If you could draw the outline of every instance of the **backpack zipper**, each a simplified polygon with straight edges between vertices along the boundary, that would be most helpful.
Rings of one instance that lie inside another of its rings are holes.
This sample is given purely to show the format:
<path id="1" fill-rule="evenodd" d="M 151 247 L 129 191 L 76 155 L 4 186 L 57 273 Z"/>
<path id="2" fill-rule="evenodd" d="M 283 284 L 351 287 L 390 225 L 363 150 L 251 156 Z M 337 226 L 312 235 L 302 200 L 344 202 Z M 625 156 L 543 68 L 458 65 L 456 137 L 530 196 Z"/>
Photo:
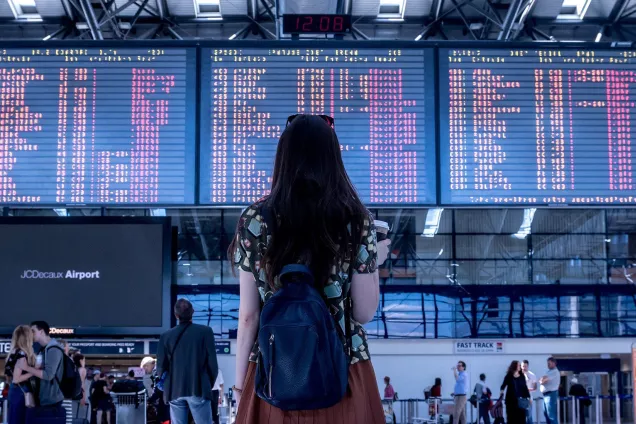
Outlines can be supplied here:
<path id="1" fill-rule="evenodd" d="M 272 360 L 273 356 L 273 346 L 275 337 L 272 333 L 269 339 L 269 356 L 270 360 L 269 371 L 269 380 L 268 384 L 269 388 L 269 397 L 271 400 L 272 396 L 272 382 L 273 364 Z"/>

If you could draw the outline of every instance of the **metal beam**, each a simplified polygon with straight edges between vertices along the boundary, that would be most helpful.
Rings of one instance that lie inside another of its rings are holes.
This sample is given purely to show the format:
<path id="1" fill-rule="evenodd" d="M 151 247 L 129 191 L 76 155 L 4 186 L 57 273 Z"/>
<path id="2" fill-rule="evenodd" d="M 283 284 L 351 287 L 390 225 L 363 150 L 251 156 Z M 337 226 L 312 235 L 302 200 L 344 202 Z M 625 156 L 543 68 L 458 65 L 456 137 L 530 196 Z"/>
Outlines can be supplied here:
<path id="1" fill-rule="evenodd" d="M 171 27 L 168 27 L 167 29 L 168 33 L 175 39 L 180 40 L 184 39 Z"/>
<path id="2" fill-rule="evenodd" d="M 43 38 L 43 41 L 47 41 L 53 39 L 54 39 L 63 33 L 64 33 L 69 29 L 66 27 L 62 27 L 60 28 L 54 32 L 48 35 Z"/>
<path id="3" fill-rule="evenodd" d="M 165 13 L 164 9 L 163 0 L 155 0 L 157 8 L 157 9 L 160 19 L 164 19 L 165 17 Z"/>
<path id="4" fill-rule="evenodd" d="M 523 2 L 522 0 L 513 0 L 509 7 L 508 12 L 504 20 L 503 27 L 498 36 L 497 40 L 502 41 L 506 41 L 509 39 L 512 27 L 518 15 Z"/>
<path id="5" fill-rule="evenodd" d="M 97 20 L 98 22 L 102 20 L 105 16 L 109 16 L 111 6 L 115 4 L 115 0 L 112 0 L 106 4 L 103 0 L 99 0 L 102 7 L 102 12 L 100 16 Z M 109 24 L 114 34 L 120 39 L 124 37 L 120 30 L 118 23 L 115 18 L 115 20 L 109 20 Z"/>
<path id="6" fill-rule="evenodd" d="M 352 26 L 351 31 L 352 29 L 352 34 L 354 34 L 358 37 L 363 39 L 364 40 L 369 40 L 370 38 L 363 32 L 354 26 Z"/>
<path id="7" fill-rule="evenodd" d="M 150 0 L 143 0 L 142 4 L 140 5 L 139 6 L 137 11 L 136 11 L 130 24 L 132 26 L 128 30 L 124 36 L 126 39 L 134 27 L 141 14 L 144 10 L 145 7 L 149 1 Z"/>
<path id="8" fill-rule="evenodd" d="M 248 5 L 248 17 L 249 17 L 254 20 L 257 20 L 258 10 L 258 0 L 247 0 L 248 2 L 247 7 Z"/>
<path id="9" fill-rule="evenodd" d="M 466 27 L 466 28 L 471 35 L 474 40 L 478 40 L 477 36 L 470 27 L 470 23 L 467 18 L 466 16 L 458 5 L 457 0 L 451 0 L 453 4 L 456 8 L 456 10 Z"/>
<path id="10" fill-rule="evenodd" d="M 455 4 L 455 8 L 452 8 L 446 11 L 441 13 L 420 32 L 417 36 L 415 40 L 418 41 L 422 39 L 422 38 L 426 39 L 428 37 L 428 33 L 433 29 L 439 27 L 439 25 L 446 16 L 451 14 L 458 8 L 462 7 L 467 4 L 472 2 L 474 0 L 463 0 L 460 4 Z M 443 0 L 439 0 L 436 10 L 438 8 L 441 10 Z"/>
<path id="11" fill-rule="evenodd" d="M 123 11 L 132 5 L 136 3 L 137 0 L 130 0 L 122 6 L 113 11 L 106 19 L 99 22 L 99 26 L 101 26 L 116 17 Z"/>
<path id="12" fill-rule="evenodd" d="M 274 0 L 275 4 L 275 20 L 274 20 L 276 31 L 276 38 L 281 40 L 282 36 L 282 26 L 280 21 L 281 11 L 281 6 L 280 4 L 281 0 Z"/>
<path id="13" fill-rule="evenodd" d="M 517 27 L 514 31 L 512 38 L 513 40 L 517 38 L 525 26 L 525 23 L 527 19 L 535 5 L 536 0 L 529 0 L 525 6 L 517 23 Z"/>
<path id="14" fill-rule="evenodd" d="M 104 40 L 101 29 L 98 23 L 91 4 L 88 0 L 79 0 L 80 5 L 82 9 L 82 12 L 85 18 L 93 39 L 98 40 Z"/>

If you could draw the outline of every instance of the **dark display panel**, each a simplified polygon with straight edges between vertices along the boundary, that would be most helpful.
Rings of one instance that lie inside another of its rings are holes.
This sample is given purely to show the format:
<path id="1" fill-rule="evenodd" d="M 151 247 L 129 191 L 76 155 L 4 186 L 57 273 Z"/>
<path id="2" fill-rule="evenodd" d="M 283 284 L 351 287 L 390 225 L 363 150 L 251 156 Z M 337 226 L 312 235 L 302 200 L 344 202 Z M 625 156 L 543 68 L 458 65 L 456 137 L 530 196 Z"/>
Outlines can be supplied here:
<path id="1" fill-rule="evenodd" d="M 3 259 L 0 269 L 0 281 L 3 297 L 8 300 L 0 310 L 0 327 L 3 334 L 10 334 L 14 327 L 38 319 L 46 320 L 52 327 L 74 330 L 73 335 L 122 334 L 155 335 L 170 327 L 170 290 L 171 266 L 170 249 L 171 239 L 169 218 L 0 218 L 0 255 Z"/>
<path id="2" fill-rule="evenodd" d="M 335 128 L 343 149 L 343 160 L 353 182 L 365 202 L 378 205 L 435 204 L 434 74 L 432 49 L 348 48 L 323 48 L 319 45 L 312 48 L 287 48 L 281 47 L 210 49 L 202 49 L 201 184 L 200 202 L 207 204 L 246 205 L 265 195 L 269 190 L 277 141 L 289 115 L 300 113 L 329 115 L 335 117 Z"/>
<path id="3" fill-rule="evenodd" d="M 50 205 L 59 204 L 189 204 L 194 202 L 196 66 L 196 48 L 54 48 L 0 48 L 0 204 Z"/>
<path id="4" fill-rule="evenodd" d="M 636 121 L 636 50 L 596 50 L 587 48 L 537 49 L 527 48 L 440 48 L 440 108 L 442 112 L 440 129 L 441 199 L 443 204 L 562 204 L 583 205 L 606 204 L 636 204 L 636 183 L 633 166 L 636 149 L 631 130 Z"/>

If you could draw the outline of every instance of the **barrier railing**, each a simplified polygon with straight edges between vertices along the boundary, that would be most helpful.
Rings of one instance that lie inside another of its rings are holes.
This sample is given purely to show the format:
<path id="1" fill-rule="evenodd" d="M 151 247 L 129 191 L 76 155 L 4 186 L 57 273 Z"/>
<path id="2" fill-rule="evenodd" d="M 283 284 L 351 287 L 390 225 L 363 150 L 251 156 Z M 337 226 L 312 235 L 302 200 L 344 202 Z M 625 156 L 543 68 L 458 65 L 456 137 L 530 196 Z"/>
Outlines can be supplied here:
<path id="1" fill-rule="evenodd" d="M 565 397 L 559 398 L 557 410 L 560 424 L 614 424 L 631 423 L 636 422 L 632 416 L 633 396 L 629 395 Z M 450 419 L 453 409 L 454 401 L 450 398 L 431 398 L 427 399 L 404 399 L 387 402 L 383 402 L 388 423 L 395 419 L 394 424 L 451 424 Z M 543 398 L 536 398 L 533 403 L 533 423 L 538 424 L 546 423 L 543 413 Z M 466 410 L 467 424 L 478 422 L 478 409 L 467 403 Z M 390 406 L 391 414 L 386 413 Z M 584 421 L 580 420 L 583 413 Z"/>

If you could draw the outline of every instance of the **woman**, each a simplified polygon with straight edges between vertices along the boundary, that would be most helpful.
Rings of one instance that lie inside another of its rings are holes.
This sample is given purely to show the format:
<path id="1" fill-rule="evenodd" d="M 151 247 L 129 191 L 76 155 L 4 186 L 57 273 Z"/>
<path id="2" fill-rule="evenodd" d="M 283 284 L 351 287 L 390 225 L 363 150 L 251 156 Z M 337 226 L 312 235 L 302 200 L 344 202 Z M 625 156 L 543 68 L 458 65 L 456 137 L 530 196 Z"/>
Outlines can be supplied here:
<path id="1" fill-rule="evenodd" d="M 5 363 L 5 375 L 12 379 L 11 385 L 9 391 L 8 424 L 24 424 L 26 421 L 26 414 L 25 393 L 34 393 L 28 380 L 33 376 L 23 371 L 22 367 L 27 364 L 33 367 L 35 364 L 35 355 L 33 351 L 33 333 L 29 326 L 23 325 L 17 327 L 13 333 L 10 351 Z"/>
<path id="2" fill-rule="evenodd" d="M 507 374 L 501 387 L 501 395 L 503 398 L 505 390 L 505 402 L 506 406 L 507 422 L 511 424 L 522 424 L 526 422 L 526 410 L 531 407 L 532 401 L 521 366 L 521 362 L 514 360 L 511 364 L 508 370 Z"/>
<path id="3" fill-rule="evenodd" d="M 436 378 L 435 380 L 435 384 L 431 387 L 430 392 L 430 396 L 433 397 L 441 398 L 442 394 L 442 382 L 441 378 Z"/>
<path id="4" fill-rule="evenodd" d="M 341 147 L 333 128 L 333 119 L 326 116 L 295 115 L 290 117 L 278 144 L 270 195 L 249 207 L 240 217 L 236 236 L 228 252 L 240 270 L 240 295 L 236 371 L 237 386 L 232 388 L 238 403 L 237 424 L 274 424 L 307 420 L 315 424 L 379 424 L 385 422 L 374 371 L 370 361 L 365 331 L 361 325 L 374 318 L 379 302 L 379 278 L 377 268 L 387 259 L 389 239 L 378 243 L 371 216 L 360 200 L 346 173 L 341 155 Z M 321 292 L 334 319 L 342 343 L 349 348 L 348 389 L 344 398 L 332 407 L 307 411 L 282 411 L 255 395 L 256 360 L 259 350 L 256 342 L 262 305 L 278 288 L 277 277 L 283 266 L 300 262 L 308 266 L 313 274 L 316 289 Z M 350 339 L 344 335 L 348 332 L 344 327 L 345 308 L 342 288 L 351 287 Z M 353 269 L 349 272 L 350 260 L 354 260 Z"/>
<path id="5" fill-rule="evenodd" d="M 393 387 L 390 383 L 390 377 L 386 376 L 385 375 L 384 381 L 385 385 L 384 394 L 384 400 L 388 400 L 392 401 L 395 400 L 395 392 Z"/>
<path id="6" fill-rule="evenodd" d="M 73 356 L 73 360 L 76 367 L 80 376 L 81 381 L 82 385 L 83 395 L 82 399 L 78 401 L 73 401 L 73 413 L 75 418 L 90 418 L 88 415 L 89 408 L 88 405 L 88 396 L 89 394 L 86 388 L 86 377 L 87 373 L 85 356 L 80 353 L 75 353 Z"/>

